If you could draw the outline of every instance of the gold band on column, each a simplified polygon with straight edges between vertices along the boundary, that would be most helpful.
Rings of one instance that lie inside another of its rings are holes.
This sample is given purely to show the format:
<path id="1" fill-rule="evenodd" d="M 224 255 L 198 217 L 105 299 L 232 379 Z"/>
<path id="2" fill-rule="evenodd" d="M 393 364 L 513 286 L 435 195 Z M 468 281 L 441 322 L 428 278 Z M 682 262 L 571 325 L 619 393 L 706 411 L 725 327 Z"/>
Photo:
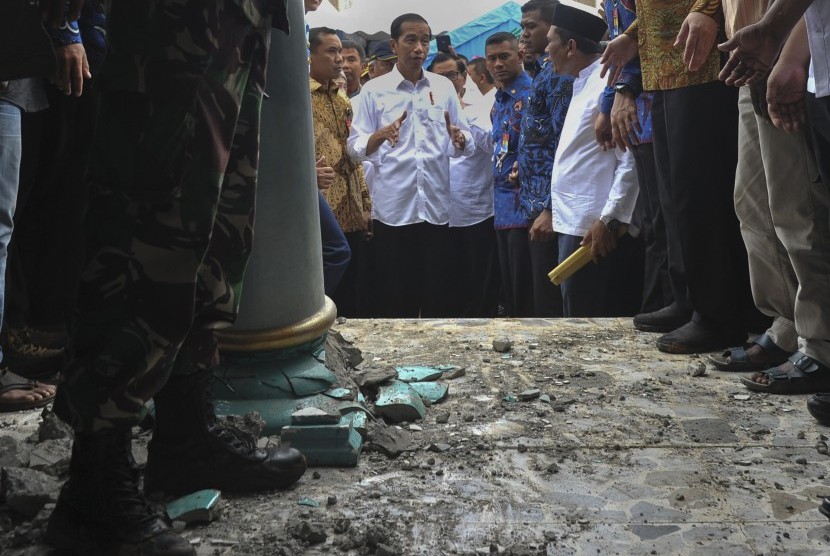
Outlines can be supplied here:
<path id="1" fill-rule="evenodd" d="M 242 331 L 226 330 L 216 333 L 219 344 L 220 350 L 227 352 L 257 352 L 291 348 L 319 339 L 326 333 L 335 321 L 337 314 L 337 310 L 333 301 L 325 296 L 324 306 L 320 311 L 304 320 L 285 327 L 273 329 Z"/>

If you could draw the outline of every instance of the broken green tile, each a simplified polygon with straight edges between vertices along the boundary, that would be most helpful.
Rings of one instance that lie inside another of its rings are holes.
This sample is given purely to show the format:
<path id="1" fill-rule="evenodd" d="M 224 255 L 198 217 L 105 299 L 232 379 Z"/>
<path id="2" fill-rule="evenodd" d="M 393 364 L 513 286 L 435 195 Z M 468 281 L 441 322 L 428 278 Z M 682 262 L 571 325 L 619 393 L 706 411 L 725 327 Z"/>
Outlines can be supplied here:
<path id="1" fill-rule="evenodd" d="M 445 371 L 446 367 L 407 366 L 397 367 L 396 368 L 398 379 L 404 382 L 418 382 L 433 381 L 439 379 Z"/>
<path id="2" fill-rule="evenodd" d="M 290 426 L 283 428 L 281 432 L 281 443 L 290 445 L 304 454 L 309 466 L 356 466 L 363 446 L 363 440 L 361 434 L 355 430 L 352 420 L 343 418 L 338 424 L 330 425 Z"/>
<path id="3" fill-rule="evenodd" d="M 414 382 L 409 384 L 418 394 L 422 399 L 426 399 L 433 404 L 441 402 L 447 398 L 449 387 L 445 384 L 434 382 Z"/>
<path id="4" fill-rule="evenodd" d="M 339 400 L 350 400 L 354 399 L 354 394 L 353 396 L 352 390 L 345 388 L 337 388 L 325 392 L 325 396 L 326 395 Z"/>
<path id="5" fill-rule="evenodd" d="M 205 523 L 213 521 L 221 512 L 220 499 L 221 501 L 221 491 L 212 489 L 198 491 L 176 499 L 170 502 L 166 506 L 166 512 L 171 521 L 181 521 L 188 524 L 195 523 Z"/>
<path id="6" fill-rule="evenodd" d="M 423 419 L 426 413 L 426 409 L 421 398 L 413 388 L 405 382 L 396 380 L 387 386 L 381 387 L 378 397 L 375 403 L 375 412 L 394 422 L 411 421 Z"/>
<path id="7" fill-rule="evenodd" d="M 514 403 L 518 401 L 516 397 L 513 395 L 506 395 L 505 397 L 504 395 L 503 401 L 510 403 Z"/>
<path id="8" fill-rule="evenodd" d="M 362 392 L 361 393 L 358 389 L 357 396 L 357 402 L 365 405 L 366 401 L 365 397 Z"/>
<path id="9" fill-rule="evenodd" d="M 302 498 L 298 500 L 298 504 L 301 505 L 311 507 L 319 507 L 320 503 L 315 500 L 308 498 Z"/>
<path id="10" fill-rule="evenodd" d="M 290 369 L 285 372 L 294 394 L 300 397 L 307 396 L 324 392 L 333 386 L 337 381 L 336 376 L 325 367 L 318 366 L 313 368 L 300 370 L 298 369 Z"/>
<path id="11" fill-rule="evenodd" d="M 368 419 L 368 415 L 363 412 L 354 412 L 343 417 L 345 418 L 350 418 L 353 426 L 356 431 L 365 438 L 367 431 Z"/>
<path id="12" fill-rule="evenodd" d="M 309 355 L 288 359 L 282 359 L 272 351 L 259 354 L 243 355 L 236 354 L 227 360 L 213 372 L 217 378 L 213 388 L 213 398 L 222 400 L 289 399 L 297 396 L 324 392 L 335 384 L 337 378 L 325 366 Z"/>

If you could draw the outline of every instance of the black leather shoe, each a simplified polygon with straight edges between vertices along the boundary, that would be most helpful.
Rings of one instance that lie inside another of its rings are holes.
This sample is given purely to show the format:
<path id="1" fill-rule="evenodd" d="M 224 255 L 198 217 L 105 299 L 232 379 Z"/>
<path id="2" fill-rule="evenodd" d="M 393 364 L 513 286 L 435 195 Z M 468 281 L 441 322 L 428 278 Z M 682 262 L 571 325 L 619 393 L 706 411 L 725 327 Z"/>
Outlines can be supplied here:
<path id="1" fill-rule="evenodd" d="M 726 332 L 694 321 L 690 321 L 677 329 L 660 337 L 657 341 L 657 349 L 663 352 L 677 354 L 691 354 L 711 352 L 724 349 L 732 345 L 740 344 L 746 341 L 746 334 L 742 332 Z"/>
<path id="2" fill-rule="evenodd" d="M 132 554 L 144 556 L 191 556 L 197 554 L 189 542 L 176 534 L 145 500 L 139 488 L 140 472 L 131 454 L 131 430 L 108 430 L 89 435 L 76 434 L 73 446 L 69 480 L 62 488 L 55 509 L 50 517 L 45 536 L 47 542 L 60 550 L 79 555 L 106 556 L 117 554 Z"/>
<path id="3" fill-rule="evenodd" d="M 820 423 L 826 426 L 830 426 L 830 393 L 819 393 L 811 396 L 808 400 L 807 405 L 809 413 Z M 827 499 L 825 499 L 825 503 L 827 503 Z"/>
<path id="4" fill-rule="evenodd" d="M 633 319 L 634 327 L 638 330 L 646 332 L 654 332 L 665 333 L 670 332 L 679 328 L 691 320 L 691 312 L 683 310 L 674 305 L 674 304 L 654 312 L 638 314 Z"/>
<path id="5" fill-rule="evenodd" d="M 162 492 L 168 495 L 179 495 L 210 488 L 232 493 L 263 491 L 287 488 L 298 480 L 306 470 L 306 458 L 297 450 L 289 447 L 257 448 L 255 439 L 243 438 L 223 428 L 216 418 L 210 392 L 211 370 L 200 370 L 188 376 L 173 376 L 159 393 L 154 397 L 156 417 L 153 437 L 148 446 L 148 457 L 145 469 L 145 493 Z"/>

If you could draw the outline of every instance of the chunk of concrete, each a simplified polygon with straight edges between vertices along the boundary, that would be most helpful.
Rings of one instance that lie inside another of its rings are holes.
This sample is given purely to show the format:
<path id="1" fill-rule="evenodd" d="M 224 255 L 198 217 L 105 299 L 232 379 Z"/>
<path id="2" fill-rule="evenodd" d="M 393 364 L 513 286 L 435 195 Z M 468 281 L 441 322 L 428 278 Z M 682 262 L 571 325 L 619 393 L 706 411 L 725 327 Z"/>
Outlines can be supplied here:
<path id="1" fill-rule="evenodd" d="M 307 407 L 297 411 L 292 414 L 292 425 L 317 425 L 334 424 L 339 422 L 341 417 L 340 413 L 331 413 L 316 407 Z"/>
<path id="2" fill-rule="evenodd" d="M 541 393 L 540 389 L 534 388 L 521 392 L 518 396 L 521 401 L 530 401 L 536 399 L 540 397 Z"/>
<path id="3" fill-rule="evenodd" d="M 421 398 L 409 384 L 395 380 L 390 385 L 382 387 L 375 403 L 375 412 L 395 423 L 423 419 L 426 413 L 426 408 Z"/>
<path id="4" fill-rule="evenodd" d="M 396 368 L 398 380 L 408 383 L 434 381 L 442 377 L 444 372 L 443 368 L 439 368 L 422 366 L 405 366 Z"/>
<path id="5" fill-rule="evenodd" d="M 62 476 L 68 471 L 71 453 L 71 441 L 67 438 L 51 439 L 40 442 L 34 446 L 31 452 L 30 457 L 29 467 L 56 477 Z"/>
<path id="6" fill-rule="evenodd" d="M 397 378 L 397 372 L 395 368 L 389 367 L 379 369 L 372 369 L 355 376 L 356 383 L 361 387 L 372 388 L 379 386 Z"/>
<path id="7" fill-rule="evenodd" d="M 306 426 L 295 425 L 284 427 L 281 432 L 281 440 L 283 444 L 289 444 L 304 454 L 309 466 L 328 466 L 337 467 L 356 466 L 363 447 L 363 438 L 355 429 L 351 420 L 339 420 L 337 424 L 304 425 Z"/>
<path id="8" fill-rule="evenodd" d="M 31 448 L 25 444 L 10 436 L 2 436 L 0 439 L 0 468 L 11 467 L 27 467 L 29 463 Z"/>
<path id="9" fill-rule="evenodd" d="M 447 385 L 445 384 L 434 382 L 414 382 L 409 384 L 422 399 L 428 400 L 430 404 L 440 403 L 447 398 L 449 389 Z"/>
<path id="10" fill-rule="evenodd" d="M 221 492 L 214 489 L 207 489 L 190 494 L 176 499 L 168 503 L 166 507 L 166 512 L 171 521 L 180 521 L 187 524 L 200 523 L 208 523 L 214 521 L 221 513 Z"/>
<path id="11" fill-rule="evenodd" d="M 442 378 L 449 380 L 453 380 L 461 377 L 466 375 L 466 369 L 463 367 L 455 366 L 451 366 L 443 372 Z"/>
<path id="12" fill-rule="evenodd" d="M 494 351 L 501 353 L 505 353 L 511 350 L 512 346 L 512 342 L 509 339 L 503 338 L 493 340 L 492 345 Z"/>
<path id="13" fill-rule="evenodd" d="M 24 516 L 29 517 L 35 516 L 45 504 L 56 500 L 60 485 L 56 479 L 42 472 L 33 469 L 21 468 L 4 468 L 0 474 L 0 493 L 5 500 L 7 505 L 14 511 Z"/>
<path id="14" fill-rule="evenodd" d="M 70 426 L 63 422 L 53 411 L 44 410 L 41 415 L 42 418 L 37 431 L 39 441 L 67 439 L 72 437 L 72 430 Z"/>
<path id="15" fill-rule="evenodd" d="M 368 447 L 373 450 L 382 452 L 389 457 L 394 458 L 407 451 L 413 450 L 414 446 L 411 433 L 409 431 L 392 427 L 376 427 L 370 432 Z"/>

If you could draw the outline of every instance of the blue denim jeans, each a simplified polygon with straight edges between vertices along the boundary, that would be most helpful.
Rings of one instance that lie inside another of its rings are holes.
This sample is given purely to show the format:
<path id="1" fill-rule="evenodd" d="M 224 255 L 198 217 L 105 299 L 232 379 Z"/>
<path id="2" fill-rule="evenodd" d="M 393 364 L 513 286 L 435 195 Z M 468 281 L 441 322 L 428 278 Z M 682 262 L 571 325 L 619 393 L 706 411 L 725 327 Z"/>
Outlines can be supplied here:
<path id="1" fill-rule="evenodd" d="M 349 265 L 351 258 L 351 250 L 344 234 L 325 198 L 322 193 L 318 191 L 322 246 L 324 283 L 325 294 L 331 297 L 341 281 Z"/>
<path id="2" fill-rule="evenodd" d="M 0 99 L 0 323 L 3 316 L 5 288 L 5 276 L 8 247 L 14 226 L 13 219 L 17 198 L 22 147 L 21 134 L 21 111 L 19 107 Z M 0 348 L 0 361 L 2 361 L 2 348 Z"/>

